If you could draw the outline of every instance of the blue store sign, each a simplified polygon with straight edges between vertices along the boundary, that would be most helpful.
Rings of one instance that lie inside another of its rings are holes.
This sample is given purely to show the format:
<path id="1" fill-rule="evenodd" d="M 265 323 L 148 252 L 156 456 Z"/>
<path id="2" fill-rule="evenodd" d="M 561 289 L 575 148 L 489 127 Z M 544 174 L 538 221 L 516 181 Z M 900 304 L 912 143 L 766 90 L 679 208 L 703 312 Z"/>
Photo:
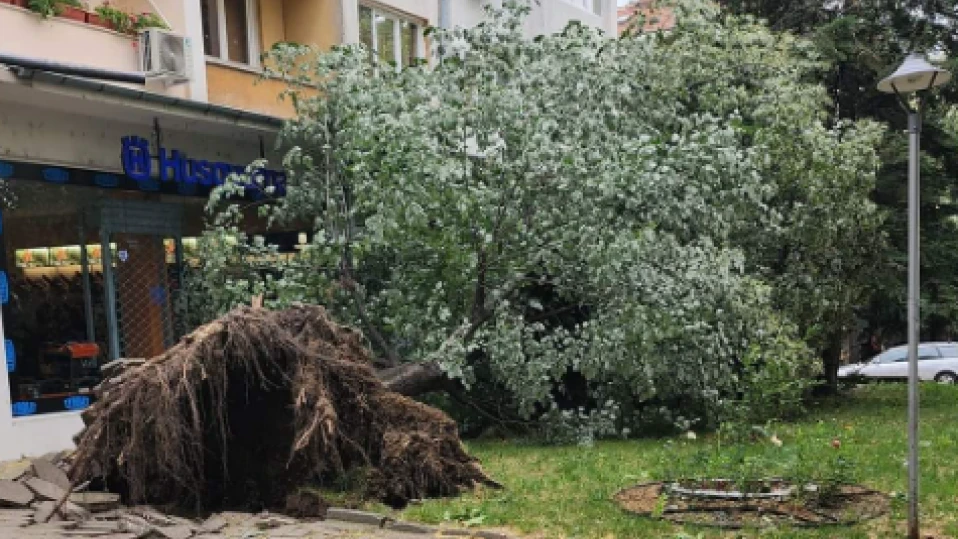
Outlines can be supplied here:
<path id="1" fill-rule="evenodd" d="M 7 372 L 10 373 L 15 372 L 16 368 L 16 351 L 15 346 L 12 340 L 7 339 L 4 343 L 5 347 L 5 354 L 6 358 Z"/>
<path id="2" fill-rule="evenodd" d="M 30 401 L 21 401 L 13 403 L 12 408 L 12 412 L 14 417 L 26 416 L 35 414 L 37 411 L 37 403 Z"/>
<path id="3" fill-rule="evenodd" d="M 76 395 L 64 399 L 64 408 L 71 411 L 80 410 L 87 408 L 90 404 L 90 398 L 87 396 Z"/>
<path id="4" fill-rule="evenodd" d="M 160 147 L 156 154 L 151 154 L 149 141 L 141 137 L 129 136 L 122 139 L 122 164 L 125 174 L 149 190 L 158 190 L 157 177 L 159 184 L 170 182 L 188 187 L 197 185 L 211 187 L 222 185 L 231 174 L 245 174 L 247 166 L 220 162 L 190 159 L 184 152 Z M 260 189 L 272 187 L 274 196 L 282 196 L 285 192 L 286 178 L 283 172 L 266 169 L 256 169 L 250 174 L 253 181 L 243 186 L 255 196 Z"/>

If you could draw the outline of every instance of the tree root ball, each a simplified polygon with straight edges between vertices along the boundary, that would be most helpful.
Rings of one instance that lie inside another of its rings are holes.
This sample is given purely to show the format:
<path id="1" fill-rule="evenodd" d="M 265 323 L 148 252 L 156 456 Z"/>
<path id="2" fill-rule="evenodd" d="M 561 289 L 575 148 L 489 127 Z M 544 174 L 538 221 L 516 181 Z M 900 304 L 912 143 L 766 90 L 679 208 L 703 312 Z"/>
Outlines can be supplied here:
<path id="1" fill-rule="evenodd" d="M 301 487 L 342 485 L 347 477 L 367 496 L 399 508 L 412 499 L 452 495 L 480 484 L 495 485 L 461 444 L 455 422 L 442 412 L 392 392 L 377 379 L 360 333 L 331 321 L 324 307 L 299 306 L 279 311 L 242 307 L 194 331 L 165 353 L 123 374 L 121 383 L 105 384 L 99 399 L 84 416 L 88 424 L 79 437 L 73 465 L 73 481 L 103 478 L 109 488 L 122 494 L 128 502 L 176 505 L 193 510 L 282 508 Z"/>

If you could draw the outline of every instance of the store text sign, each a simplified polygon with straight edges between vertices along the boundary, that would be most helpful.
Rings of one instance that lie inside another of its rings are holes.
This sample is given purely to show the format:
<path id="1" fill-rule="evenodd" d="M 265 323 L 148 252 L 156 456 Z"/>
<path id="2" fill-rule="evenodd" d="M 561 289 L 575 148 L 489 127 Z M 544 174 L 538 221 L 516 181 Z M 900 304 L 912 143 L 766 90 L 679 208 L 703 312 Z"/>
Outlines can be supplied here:
<path id="1" fill-rule="evenodd" d="M 154 176 L 154 172 L 161 182 L 173 182 L 179 184 L 196 185 L 212 187 L 222 185 L 231 174 L 242 175 L 246 173 L 246 166 L 212 161 L 191 159 L 183 152 L 175 149 L 168 152 L 166 148 L 159 147 L 156 154 L 151 154 L 149 140 L 136 136 L 122 137 L 122 149 L 121 156 L 124 173 L 130 178 L 138 182 L 149 182 Z M 273 196 L 282 196 L 285 192 L 286 177 L 283 172 L 265 169 L 254 169 L 250 175 L 251 181 L 244 184 L 245 189 L 261 190 L 265 191 L 271 187 Z M 154 170 L 154 159 L 157 169 Z"/>

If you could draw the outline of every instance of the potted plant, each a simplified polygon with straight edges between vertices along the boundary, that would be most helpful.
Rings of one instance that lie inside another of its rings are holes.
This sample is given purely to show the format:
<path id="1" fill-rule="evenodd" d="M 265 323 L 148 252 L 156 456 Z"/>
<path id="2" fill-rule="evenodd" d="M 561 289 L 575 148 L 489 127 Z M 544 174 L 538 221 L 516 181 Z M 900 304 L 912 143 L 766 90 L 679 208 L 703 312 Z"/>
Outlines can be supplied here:
<path id="1" fill-rule="evenodd" d="M 59 16 L 70 19 L 85 22 L 85 14 L 82 8 L 83 6 L 79 0 L 27 0 L 27 7 L 45 19 L 54 16 Z"/>
<path id="2" fill-rule="evenodd" d="M 131 16 L 133 30 L 138 31 L 149 28 L 154 28 L 169 29 L 168 25 L 155 13 L 146 12 Z"/>
<path id="3" fill-rule="evenodd" d="M 83 4 L 78 0 L 57 0 L 56 4 L 57 12 L 57 16 L 81 22 L 86 22 L 86 14 L 83 8 Z"/>
<path id="4" fill-rule="evenodd" d="M 85 12 L 86 22 L 91 25 L 107 29 L 112 29 L 110 22 L 104 18 L 98 13 L 95 11 L 89 11 Z"/>
<path id="5" fill-rule="evenodd" d="M 38 14 L 42 18 L 47 18 L 55 15 L 59 12 L 57 0 L 28 0 L 27 7 L 32 11 Z"/>
<path id="6" fill-rule="evenodd" d="M 133 22 L 127 13 L 110 5 L 108 1 L 95 8 L 96 15 L 105 22 L 107 27 L 121 33 L 132 33 L 133 29 Z"/>

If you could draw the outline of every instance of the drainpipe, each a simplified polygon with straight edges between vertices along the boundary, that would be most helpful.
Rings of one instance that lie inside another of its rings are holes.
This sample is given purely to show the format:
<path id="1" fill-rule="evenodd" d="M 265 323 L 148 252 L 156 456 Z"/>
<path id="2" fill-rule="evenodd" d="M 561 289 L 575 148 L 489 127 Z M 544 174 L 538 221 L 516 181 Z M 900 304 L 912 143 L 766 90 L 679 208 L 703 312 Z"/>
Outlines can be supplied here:
<path id="1" fill-rule="evenodd" d="M 450 18 L 450 0 L 439 0 L 439 27 L 443 29 L 451 29 Z"/>
<path id="2" fill-rule="evenodd" d="M 450 17 L 450 0 L 438 0 L 439 17 L 438 24 L 439 28 L 446 30 L 451 29 Z M 446 48 L 445 43 L 440 42 L 437 49 L 439 62 L 441 63 L 446 55 Z"/>
<path id="3" fill-rule="evenodd" d="M 49 72 L 86 78 L 90 79 L 129 83 L 141 85 L 146 85 L 146 74 L 138 72 L 124 72 L 80 65 L 60 63 L 39 59 L 4 53 L 0 53 L 0 64 L 32 70 Z"/>

